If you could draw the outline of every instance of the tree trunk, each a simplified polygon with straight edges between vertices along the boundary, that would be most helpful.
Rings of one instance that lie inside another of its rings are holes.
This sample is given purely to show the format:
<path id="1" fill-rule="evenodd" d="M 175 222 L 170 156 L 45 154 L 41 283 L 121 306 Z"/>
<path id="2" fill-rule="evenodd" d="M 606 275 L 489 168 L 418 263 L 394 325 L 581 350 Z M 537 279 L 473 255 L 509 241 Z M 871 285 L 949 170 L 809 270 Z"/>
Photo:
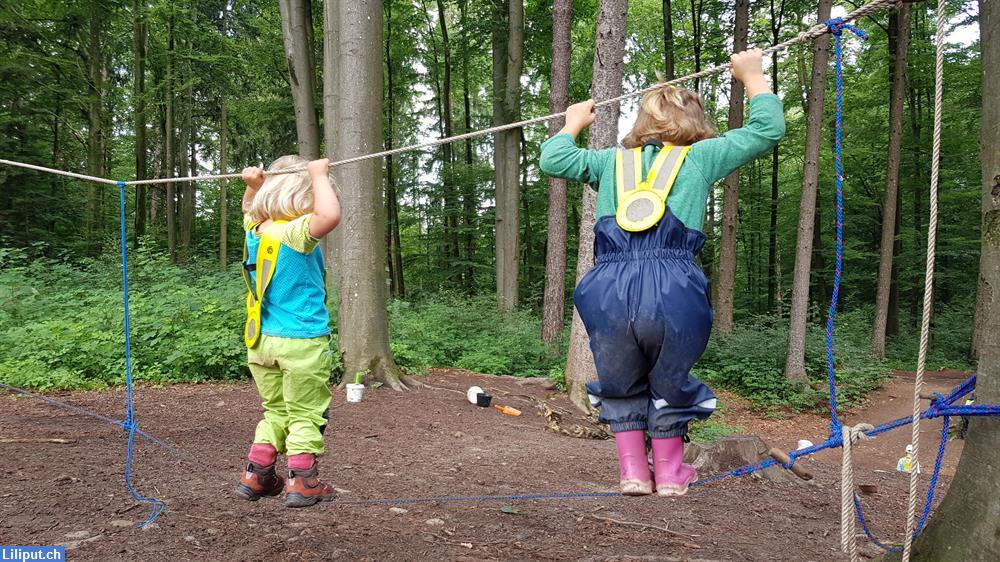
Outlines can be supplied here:
<path id="1" fill-rule="evenodd" d="M 501 311 L 513 311 L 518 303 L 519 197 L 520 130 L 514 129 L 495 133 L 494 165 L 496 176 L 495 214 L 496 228 L 496 285 L 498 305 Z M 504 13 L 498 14 L 499 21 L 493 32 L 493 120 L 495 126 L 519 120 L 520 82 L 523 61 L 524 31 L 523 0 L 505 0 L 499 4 Z M 506 26 L 498 25 L 506 21 Z"/>
<path id="2" fill-rule="evenodd" d="M 690 5 L 692 21 L 692 29 L 693 31 L 692 44 L 694 64 L 694 70 L 696 74 L 701 71 L 702 32 L 703 26 L 702 20 L 703 10 L 703 0 L 690 0 Z M 694 79 L 694 91 L 701 93 L 701 78 Z"/>
<path id="3" fill-rule="evenodd" d="M 475 277 L 476 231 L 478 207 L 476 183 L 472 181 L 465 181 L 463 187 L 462 197 L 463 211 L 463 225 L 466 267 L 463 280 L 467 293 L 472 294 L 475 290 Z M 461 24 L 462 77 L 464 117 L 464 133 L 472 131 L 469 71 L 469 48 L 467 24 L 467 6 L 466 0 L 459 0 L 459 5 Z M 474 161 L 473 154 L 473 139 L 467 139 L 464 144 L 465 152 L 465 163 L 467 167 L 471 167 Z"/>
<path id="4" fill-rule="evenodd" d="M 398 391 L 405 388 L 400 381 L 401 374 L 389 351 L 385 266 L 385 209 L 382 184 L 382 164 L 376 159 L 339 167 L 337 176 L 343 189 L 343 204 L 350 212 L 345 213 L 340 228 L 343 232 L 341 259 L 351 267 L 341 268 L 339 321 L 340 349 L 344 354 L 345 382 L 360 372 L 364 380 L 384 382 Z M 381 147 L 383 82 L 381 49 L 370 49 L 371 44 L 383 45 L 383 2 L 376 0 L 337 2 L 339 68 L 352 68 L 351 72 L 338 75 L 337 134 L 336 144 L 338 156 L 352 157 L 377 151 Z"/>
<path id="5" fill-rule="evenodd" d="M 173 178 L 175 174 L 175 129 L 174 86 L 173 82 L 175 39 L 175 19 L 172 5 L 168 18 L 168 39 L 166 80 L 164 88 L 165 104 L 165 137 L 164 166 L 166 178 Z M 177 259 L 176 201 L 176 184 L 170 181 L 166 186 L 166 206 L 165 210 L 168 245 L 168 252 L 172 263 L 176 263 Z"/>
<path id="6" fill-rule="evenodd" d="M 595 100 L 602 100 L 617 97 L 622 92 L 623 63 L 628 5 L 628 0 L 600 0 L 598 14 L 592 85 L 592 95 Z M 596 378 L 596 370 L 586 331 L 578 312 L 574 310 L 565 374 L 565 379 L 571 401 L 581 410 L 588 411 L 588 399 L 584 384 Z M 586 186 L 583 190 L 583 199 L 581 213 L 577 267 L 577 283 L 590 270 L 594 262 L 593 246 L 596 203 L 596 192 Z M 619 107 L 617 103 L 598 108 L 596 121 L 590 132 L 589 148 L 605 148 L 615 146 L 617 142 Z"/>
<path id="7" fill-rule="evenodd" d="M 219 206 L 220 225 L 219 252 L 219 267 L 221 271 L 226 271 L 228 263 L 228 180 L 224 179 L 220 181 Z M 220 150 L 219 165 L 220 173 L 227 173 L 229 166 L 229 148 L 228 111 L 224 94 L 220 100 L 220 114 L 219 137 Z"/>
<path id="8" fill-rule="evenodd" d="M 818 235 L 816 231 L 818 202 L 817 193 L 820 151 L 822 140 L 822 125 L 829 53 L 829 35 L 823 35 L 816 39 L 814 46 L 814 54 L 807 112 L 807 125 L 802 188 L 789 320 L 789 337 L 785 368 L 785 375 L 789 380 L 808 381 L 805 369 L 805 342 L 808 317 L 812 254 L 814 242 L 818 245 Z M 826 21 L 830 18 L 832 0 L 819 0 L 817 12 L 817 21 Z"/>
<path id="9" fill-rule="evenodd" d="M 316 82 L 313 49 L 312 12 L 310 0 L 279 0 L 279 6 L 285 55 L 294 106 L 299 155 L 310 160 L 318 159 L 320 152 L 320 140 L 315 101 Z"/>
<path id="10" fill-rule="evenodd" d="M 106 135 L 104 115 L 105 109 L 103 104 L 105 83 L 104 55 L 103 42 L 107 15 L 99 2 L 94 2 L 91 7 L 91 15 L 89 25 L 89 33 L 86 56 L 88 77 L 87 116 L 88 123 L 87 144 L 87 170 L 89 175 L 101 177 L 106 176 L 105 159 Z M 87 252 L 93 255 L 100 251 L 101 233 L 101 187 L 93 182 L 88 182 L 87 210 L 86 214 Z"/>
<path id="11" fill-rule="evenodd" d="M 889 118 L 889 139 L 885 194 L 882 209 L 882 222 L 881 251 L 872 342 L 873 353 L 880 358 L 885 356 L 886 336 L 890 302 L 895 237 L 897 229 L 897 218 L 900 157 L 902 134 L 903 107 L 906 90 L 906 71 L 910 21 L 910 5 L 902 4 L 898 11 L 890 14 L 890 60 L 893 61 L 892 67 Z"/>
<path id="12" fill-rule="evenodd" d="M 445 212 L 445 232 L 447 243 L 446 254 L 457 260 L 460 256 L 460 237 L 458 233 L 458 227 L 459 207 L 457 189 L 454 184 L 452 165 L 454 161 L 453 147 L 451 143 L 442 145 L 442 185 L 444 190 Z M 451 77 L 452 71 L 450 42 L 447 21 L 447 14 L 443 0 L 437 0 L 439 26 L 442 38 L 443 64 L 443 78 L 441 96 L 441 116 L 443 124 L 443 137 L 451 137 L 454 131 L 452 118 Z M 457 281 L 454 275 L 448 274 L 453 281 Z M 452 264 L 448 264 L 448 270 L 453 271 Z"/>
<path id="13" fill-rule="evenodd" d="M 134 107 L 135 161 L 135 180 L 147 179 L 147 157 L 145 77 L 146 42 L 148 33 L 144 4 L 138 0 L 133 0 L 132 4 L 133 16 L 133 39 L 134 75 L 133 91 Z M 141 237 L 145 234 L 146 224 L 146 202 L 147 186 L 136 186 L 134 221 L 134 238 L 133 247 L 138 248 Z"/>
<path id="14" fill-rule="evenodd" d="M 665 59 L 665 69 L 664 80 L 669 81 L 675 79 L 675 63 L 673 31 L 671 0 L 662 0 L 663 22 L 664 55 Z M 739 4 L 737 7 L 737 19 L 739 16 Z M 745 0 L 738 0 L 739 3 Z M 740 24 L 737 22 L 737 29 Z"/>
<path id="15" fill-rule="evenodd" d="M 192 148 L 195 141 L 195 134 L 193 124 L 193 88 L 191 84 L 193 77 L 190 61 L 185 66 L 185 72 L 184 81 L 189 84 L 185 89 L 184 103 L 182 109 L 183 121 L 181 125 L 181 140 L 179 144 L 178 158 L 179 176 L 184 177 L 193 175 L 196 162 L 191 156 Z M 180 183 L 179 206 L 179 262 L 187 263 L 191 260 L 194 216 L 194 187 L 193 182 L 188 181 Z M 187 42 L 188 52 L 192 51 L 190 42 Z"/>
<path id="16" fill-rule="evenodd" d="M 550 346 L 550 351 L 558 352 L 557 337 L 564 328 L 565 320 L 567 245 L 567 206 L 566 181 L 558 178 L 548 178 L 549 197 L 546 260 L 546 272 L 543 309 L 542 341 Z M 555 113 L 563 111 L 568 104 L 571 52 L 572 0 L 555 0 L 553 7 L 553 25 L 552 60 L 550 84 L 549 111 Z M 554 135 L 564 126 L 565 118 L 558 118 L 550 121 L 548 125 L 549 137 Z M 665 0 L 665 5 L 669 5 L 669 0 Z"/>
<path id="17" fill-rule="evenodd" d="M 973 418 L 963 453 L 947 494 L 926 530 L 914 545 L 913 560 L 943 561 L 1000 560 L 1000 502 L 996 501 L 996 490 L 1000 488 L 1000 425 L 995 418 Z M 1000 106 L 995 97 L 983 95 L 980 153 L 982 168 L 982 246 L 980 266 L 980 292 L 976 313 L 983 334 L 1000 334 L 1000 179 Z M 1000 4 L 991 0 L 981 0 L 979 20 L 982 55 L 982 86 L 984 93 L 1000 81 Z M 981 341 L 976 397 L 978 402 L 984 404 L 1000 404 L 1000 337 L 983 337 Z"/>
<path id="18" fill-rule="evenodd" d="M 323 56 L 323 99 L 325 156 L 335 162 L 343 153 L 340 146 L 338 120 L 341 114 L 340 101 L 340 18 L 338 2 L 323 2 L 324 29 Z M 339 302 L 342 268 L 343 224 L 325 237 L 322 243 L 322 249 L 328 270 L 334 272 L 326 276 L 327 294 L 327 301 Z M 332 169 L 333 178 L 340 178 L 337 169 Z M 338 194 L 343 200 L 343 192 Z"/>
<path id="19" fill-rule="evenodd" d="M 722 228 L 718 278 L 716 283 L 717 295 L 715 302 L 715 326 L 720 334 L 732 333 L 733 323 L 736 260 L 737 225 L 740 172 L 735 171 L 726 178 L 724 188 Z M 737 0 L 735 9 L 734 52 L 739 52 L 746 49 L 747 43 L 749 8 L 749 0 Z M 729 131 L 742 126 L 744 115 L 744 88 L 739 81 L 731 79 L 730 102 L 728 121 Z"/>
<path id="20" fill-rule="evenodd" d="M 386 237 L 388 252 L 387 260 L 390 276 L 390 297 L 401 299 L 405 298 L 405 289 L 399 232 L 398 197 L 395 176 L 395 160 L 391 154 L 386 159 L 386 207 L 388 223 Z M 385 138 L 385 150 L 392 150 L 395 133 L 395 116 L 396 112 L 394 78 L 396 72 L 395 63 L 392 57 L 391 45 L 393 40 L 391 2 L 385 5 L 386 16 L 385 56 L 387 84 L 386 103 L 388 120 Z"/>
<path id="21" fill-rule="evenodd" d="M 771 180 L 770 215 L 767 273 L 767 313 L 774 312 L 776 293 L 777 226 L 779 187 L 779 145 L 775 145 L 772 151 Z M 772 44 L 778 43 L 785 13 L 785 0 L 781 0 L 780 6 L 776 11 L 775 0 L 770 0 L 770 5 Z M 772 56 L 772 88 L 777 93 L 779 86 L 779 76 L 778 53 L 774 52 Z"/>

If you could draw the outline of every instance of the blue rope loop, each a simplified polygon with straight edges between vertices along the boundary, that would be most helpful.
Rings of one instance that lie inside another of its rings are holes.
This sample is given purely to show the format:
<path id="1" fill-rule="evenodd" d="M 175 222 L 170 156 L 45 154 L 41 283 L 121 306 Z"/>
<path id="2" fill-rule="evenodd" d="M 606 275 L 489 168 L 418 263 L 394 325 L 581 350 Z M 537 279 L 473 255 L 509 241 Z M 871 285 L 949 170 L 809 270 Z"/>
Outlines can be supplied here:
<path id="1" fill-rule="evenodd" d="M 828 19 L 825 23 L 831 34 L 838 38 L 841 37 L 843 30 L 847 30 L 853 33 L 862 40 L 867 40 L 869 37 L 866 32 L 853 24 L 847 22 L 841 17 Z"/>
<path id="2" fill-rule="evenodd" d="M 150 504 L 150 514 L 144 522 L 140 523 L 138 527 L 143 528 L 152 523 L 165 509 L 165 503 L 158 499 L 144 496 L 137 491 L 133 485 L 132 478 L 134 455 L 134 442 L 138 427 L 134 413 L 133 386 L 130 329 L 129 291 L 128 280 L 127 257 L 126 207 L 125 188 L 127 184 L 123 181 L 118 181 L 117 185 L 119 189 L 120 201 L 120 236 L 121 264 L 123 287 L 123 309 L 126 394 L 126 415 L 120 426 L 128 433 L 126 452 L 124 463 L 124 483 L 131 497 L 136 501 Z"/>

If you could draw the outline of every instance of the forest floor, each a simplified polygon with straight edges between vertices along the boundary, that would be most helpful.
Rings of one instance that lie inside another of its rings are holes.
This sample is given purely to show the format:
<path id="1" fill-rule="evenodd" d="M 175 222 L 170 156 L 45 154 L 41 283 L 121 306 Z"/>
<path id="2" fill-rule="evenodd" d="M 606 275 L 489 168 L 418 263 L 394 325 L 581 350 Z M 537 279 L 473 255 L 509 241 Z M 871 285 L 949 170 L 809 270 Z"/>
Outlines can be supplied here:
<path id="1" fill-rule="evenodd" d="M 732 478 L 694 489 L 682 498 L 616 497 L 518 501 L 483 501 L 350 505 L 357 500 L 617 491 L 617 471 L 614 441 L 576 438 L 548 431 L 537 401 L 569 410 L 567 398 L 535 382 L 434 369 L 422 381 L 431 386 L 407 392 L 368 389 L 361 404 L 346 404 L 342 390 L 335 393 L 321 473 L 340 490 L 340 501 L 297 510 L 287 509 L 279 498 L 246 503 L 230 494 L 261 408 L 252 383 L 137 388 L 136 409 L 141 430 L 185 452 L 178 456 L 140 440 L 135 480 L 139 491 L 166 501 L 168 510 L 147 530 L 134 527 L 147 516 L 147 507 L 131 500 L 122 483 L 123 432 L 115 426 L 12 393 L 0 397 L 0 545 L 67 544 L 70 560 L 310 560 L 338 558 L 368 560 L 816 560 L 845 559 L 839 552 L 839 450 L 823 452 L 805 461 L 816 477 L 810 484 L 796 480 L 778 483 L 752 477 Z M 906 427 L 860 445 L 855 455 L 857 483 L 877 485 L 877 493 L 862 497 L 877 536 L 895 542 L 903 533 L 908 477 L 894 471 L 910 434 Z M 802 438 L 821 443 L 829 428 L 825 414 L 760 413 L 730 394 L 722 393 L 727 423 L 788 451 Z M 846 412 L 847 423 L 887 421 L 910 413 L 912 376 L 899 373 L 861 407 Z M 49 396 L 112 418 L 120 418 L 125 394 L 120 390 L 57 393 Z M 525 412 L 517 418 L 467 403 L 463 391 L 475 383 L 493 394 L 496 402 Z M 941 421 L 923 422 L 922 461 L 931 467 Z M 949 447 L 939 499 L 953 475 L 962 445 L 958 440 Z M 959 381 L 960 373 L 931 373 L 930 389 L 943 392 Z M 862 538 L 863 553 L 870 557 L 879 553 Z M 587 423 L 582 417 L 565 416 L 563 424 Z"/>

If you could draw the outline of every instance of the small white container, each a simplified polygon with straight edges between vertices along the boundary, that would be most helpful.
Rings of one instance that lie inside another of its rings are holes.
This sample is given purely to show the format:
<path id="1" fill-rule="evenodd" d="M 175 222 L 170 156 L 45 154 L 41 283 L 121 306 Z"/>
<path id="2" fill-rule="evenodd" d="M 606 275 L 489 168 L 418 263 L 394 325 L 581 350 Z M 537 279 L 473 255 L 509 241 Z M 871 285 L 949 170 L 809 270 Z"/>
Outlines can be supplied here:
<path id="1" fill-rule="evenodd" d="M 466 397 L 469 402 L 473 404 L 477 404 L 477 395 L 484 393 L 483 389 L 477 386 L 471 386 L 467 391 Z"/>
<path id="2" fill-rule="evenodd" d="M 347 402 L 354 403 L 358 403 L 362 401 L 363 394 L 365 387 L 363 384 L 358 384 L 350 383 L 346 385 L 346 390 Z"/>

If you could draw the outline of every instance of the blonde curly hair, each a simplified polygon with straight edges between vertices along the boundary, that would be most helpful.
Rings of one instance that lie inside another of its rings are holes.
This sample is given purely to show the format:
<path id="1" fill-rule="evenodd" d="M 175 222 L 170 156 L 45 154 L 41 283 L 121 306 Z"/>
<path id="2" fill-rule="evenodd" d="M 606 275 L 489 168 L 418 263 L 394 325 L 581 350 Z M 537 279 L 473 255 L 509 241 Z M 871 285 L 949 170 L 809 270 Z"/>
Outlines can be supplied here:
<path id="1" fill-rule="evenodd" d="M 250 216 L 259 221 L 268 220 L 292 220 L 313 211 L 314 203 L 309 173 L 305 169 L 307 160 L 297 155 L 286 155 L 277 159 L 268 167 L 268 171 L 277 171 L 297 167 L 303 170 L 299 172 L 266 176 L 264 182 L 254 198 L 249 210 Z"/>
<path id="2" fill-rule="evenodd" d="M 699 94 L 691 90 L 664 85 L 645 94 L 642 99 L 637 120 L 630 133 L 623 139 L 622 144 L 627 148 L 641 147 L 647 140 L 657 140 L 673 146 L 688 146 L 705 139 L 717 136 L 716 130 L 706 118 L 703 104 Z"/>

